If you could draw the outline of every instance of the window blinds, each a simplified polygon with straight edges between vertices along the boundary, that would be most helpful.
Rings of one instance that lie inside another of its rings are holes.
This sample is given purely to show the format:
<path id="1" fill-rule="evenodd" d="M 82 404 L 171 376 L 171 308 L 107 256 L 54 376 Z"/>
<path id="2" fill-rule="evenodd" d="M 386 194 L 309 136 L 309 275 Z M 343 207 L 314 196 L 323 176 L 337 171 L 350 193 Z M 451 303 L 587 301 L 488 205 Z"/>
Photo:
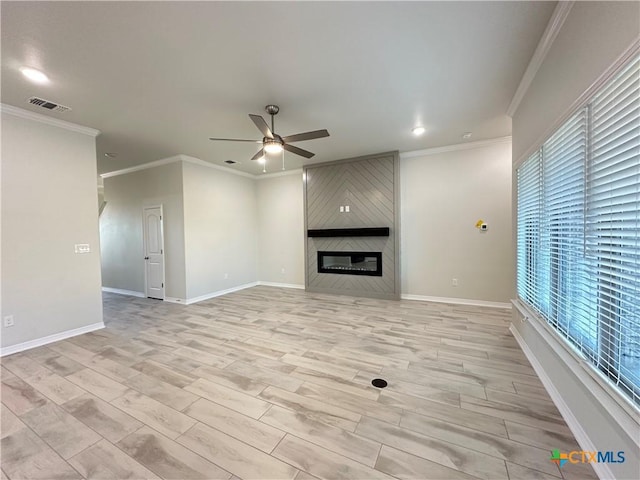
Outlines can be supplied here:
<path id="1" fill-rule="evenodd" d="M 542 148 L 543 176 L 542 202 L 544 206 L 544 214 L 541 221 L 542 264 L 540 268 L 544 273 L 543 279 L 548 287 L 548 292 L 543 305 L 543 313 L 563 336 L 571 338 L 572 342 L 581 349 L 592 346 L 588 333 L 589 304 L 584 253 L 585 203 L 585 163 L 587 142 L 586 119 L 586 109 L 581 109 L 562 126 L 544 143 Z"/>
<path id="2" fill-rule="evenodd" d="M 538 292 L 541 288 L 541 282 L 536 281 L 539 249 L 540 205 L 541 180 L 540 175 L 540 152 L 537 151 L 521 165 L 517 172 L 517 182 L 518 186 L 517 195 L 517 243 L 519 247 L 517 253 L 517 285 L 519 297 L 535 307 L 539 305 L 539 296 Z"/>
<path id="3" fill-rule="evenodd" d="M 589 274 L 596 289 L 594 293 L 598 303 L 598 320 L 600 325 L 598 343 L 598 367 L 624 390 L 628 390 L 637 402 L 640 397 L 640 58 L 636 58 L 611 82 L 596 95 L 590 105 L 592 142 L 587 183 L 587 216 L 586 249 L 590 259 Z"/>
<path id="4" fill-rule="evenodd" d="M 520 299 L 532 306 L 552 327 L 635 403 L 640 405 L 640 57 L 636 57 L 599 91 L 587 104 L 564 123 L 518 170 L 517 250 L 518 292 Z"/>

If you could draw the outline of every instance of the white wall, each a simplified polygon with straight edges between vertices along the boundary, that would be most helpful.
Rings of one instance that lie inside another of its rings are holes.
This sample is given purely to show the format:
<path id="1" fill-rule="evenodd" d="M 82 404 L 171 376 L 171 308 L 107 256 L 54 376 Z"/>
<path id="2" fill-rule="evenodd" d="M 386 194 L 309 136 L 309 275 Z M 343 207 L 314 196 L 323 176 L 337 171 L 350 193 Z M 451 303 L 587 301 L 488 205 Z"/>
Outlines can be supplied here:
<path id="1" fill-rule="evenodd" d="M 165 252 L 165 293 L 167 297 L 185 298 L 186 292 L 184 227 L 182 163 L 178 161 L 169 164 L 125 174 L 104 178 L 104 194 L 107 204 L 100 218 L 100 233 L 102 244 L 102 266 L 103 286 L 117 289 L 143 293 L 145 284 L 143 250 L 143 206 L 163 205 L 164 240 Z"/>
<path id="2" fill-rule="evenodd" d="M 95 135 L 99 132 L 81 128 L 72 130 L 42 122 L 52 119 L 14 108 L 2 109 L 2 176 L 1 204 L 2 234 L 1 246 L 2 284 L 2 316 L 14 315 L 15 326 L 2 329 L 2 348 L 8 347 L 67 331 L 102 323 L 102 311 L 96 182 L 96 160 Z M 74 254 L 74 244 L 90 244 L 92 252 L 85 254 Z M 15 112 L 28 118 L 6 112 Z"/>
<path id="3" fill-rule="evenodd" d="M 184 161 L 183 167 L 186 280 L 186 300 L 197 298 L 257 281 L 257 264 L 258 222 L 255 179 Z"/>
<path id="4" fill-rule="evenodd" d="M 294 285 L 304 287 L 304 216 L 302 171 L 287 175 L 261 177 L 256 181 L 258 213 L 258 277 L 260 281 L 267 282 Z"/>
<path id="5" fill-rule="evenodd" d="M 401 277 L 403 295 L 468 299 L 495 302 L 508 302 L 513 286 L 514 267 L 511 236 L 511 144 L 508 139 L 495 142 L 461 145 L 444 152 L 438 149 L 421 156 L 401 154 L 400 170 L 401 188 Z M 488 224 L 487 232 L 480 232 L 475 225 L 480 218 Z M 452 286 L 452 278 L 458 279 L 458 287 Z"/>
<path id="6" fill-rule="evenodd" d="M 513 118 L 514 162 L 544 139 L 544 135 L 566 115 L 570 106 L 595 82 L 640 35 L 640 2 L 576 2 L 570 12 Z M 640 431 L 637 413 L 633 413 L 633 407 L 622 408 L 615 400 L 616 396 L 586 373 L 588 368 L 576 355 L 558 353 L 566 350 L 556 334 L 544 334 L 544 324 L 533 316 L 529 321 L 520 321 L 524 316 L 516 311 L 513 327 L 532 363 L 539 366 L 539 373 L 559 406 L 582 448 L 589 450 L 625 450 L 626 462 L 619 464 L 596 464 L 599 474 L 611 478 L 628 479 L 637 478 L 640 470 L 640 439 L 629 431 Z"/>
<path id="7" fill-rule="evenodd" d="M 167 295 L 187 300 L 199 298 L 258 281 L 292 285 L 304 285 L 304 238 L 303 183 L 300 174 L 249 178 L 202 165 L 185 156 L 185 161 L 105 179 L 105 196 L 108 203 L 102 218 L 104 286 L 142 292 L 144 281 L 142 266 L 134 267 L 141 254 L 141 193 L 149 183 L 172 198 L 183 192 L 184 234 L 184 294 L 167 291 Z M 513 260 L 511 240 L 511 156 L 509 140 L 454 146 L 451 151 L 436 153 L 428 151 L 419 157 L 403 158 L 401 162 L 401 233 L 402 295 L 469 299 L 484 302 L 508 302 L 513 286 Z M 474 226 L 479 217 L 489 223 L 489 230 L 482 234 Z M 182 169 L 182 189 L 175 187 L 178 169 Z M 123 248 L 113 250 L 110 246 L 116 239 Z M 459 287 L 451 287 L 451 278 L 458 278 Z M 152 198 L 156 203 L 166 203 L 168 198 Z M 137 204 L 131 209 L 132 195 Z M 128 214 L 113 214 L 124 209 Z M 130 245 L 140 245 L 137 250 Z"/>

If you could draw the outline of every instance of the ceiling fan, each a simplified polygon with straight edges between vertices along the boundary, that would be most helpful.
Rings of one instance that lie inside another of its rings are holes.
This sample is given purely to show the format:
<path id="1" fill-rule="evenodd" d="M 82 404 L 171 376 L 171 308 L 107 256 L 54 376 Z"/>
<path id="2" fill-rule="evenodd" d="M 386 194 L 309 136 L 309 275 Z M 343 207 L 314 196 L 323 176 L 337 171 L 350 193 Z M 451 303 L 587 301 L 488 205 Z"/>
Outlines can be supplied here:
<path id="1" fill-rule="evenodd" d="M 328 137 L 329 133 L 326 129 L 307 132 L 282 137 L 275 133 L 274 122 L 274 117 L 279 111 L 278 105 L 268 105 L 264 108 L 271 117 L 271 129 L 261 115 L 249 114 L 249 116 L 256 126 L 264 136 L 262 140 L 229 139 L 227 138 L 210 138 L 210 140 L 219 141 L 228 141 L 247 142 L 262 143 L 262 147 L 250 160 L 258 160 L 267 153 L 280 153 L 283 149 L 287 151 L 306 158 L 311 158 L 316 154 L 289 144 L 295 142 L 319 138 Z"/>

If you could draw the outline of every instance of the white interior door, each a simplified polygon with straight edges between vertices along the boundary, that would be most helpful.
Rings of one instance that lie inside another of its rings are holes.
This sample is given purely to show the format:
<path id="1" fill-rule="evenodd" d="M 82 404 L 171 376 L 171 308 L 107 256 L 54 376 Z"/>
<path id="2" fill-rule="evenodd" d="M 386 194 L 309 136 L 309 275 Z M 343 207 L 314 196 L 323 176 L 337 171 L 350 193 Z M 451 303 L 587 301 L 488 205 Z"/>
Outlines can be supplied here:
<path id="1" fill-rule="evenodd" d="M 144 227 L 144 251 L 146 296 L 152 298 L 164 300 L 165 296 L 164 283 L 164 258 L 162 205 L 161 206 L 145 207 L 143 211 Z"/>

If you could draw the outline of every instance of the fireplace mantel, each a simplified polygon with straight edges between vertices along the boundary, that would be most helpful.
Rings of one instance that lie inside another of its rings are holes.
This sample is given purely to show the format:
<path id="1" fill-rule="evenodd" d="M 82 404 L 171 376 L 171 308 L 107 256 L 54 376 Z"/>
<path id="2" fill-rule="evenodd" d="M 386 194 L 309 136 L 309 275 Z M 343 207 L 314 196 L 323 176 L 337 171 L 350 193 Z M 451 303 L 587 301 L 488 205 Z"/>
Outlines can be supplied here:
<path id="1" fill-rule="evenodd" d="M 307 237 L 311 238 L 314 237 L 390 237 L 390 227 L 369 227 L 367 228 L 351 228 L 329 229 L 307 229 Z"/>

